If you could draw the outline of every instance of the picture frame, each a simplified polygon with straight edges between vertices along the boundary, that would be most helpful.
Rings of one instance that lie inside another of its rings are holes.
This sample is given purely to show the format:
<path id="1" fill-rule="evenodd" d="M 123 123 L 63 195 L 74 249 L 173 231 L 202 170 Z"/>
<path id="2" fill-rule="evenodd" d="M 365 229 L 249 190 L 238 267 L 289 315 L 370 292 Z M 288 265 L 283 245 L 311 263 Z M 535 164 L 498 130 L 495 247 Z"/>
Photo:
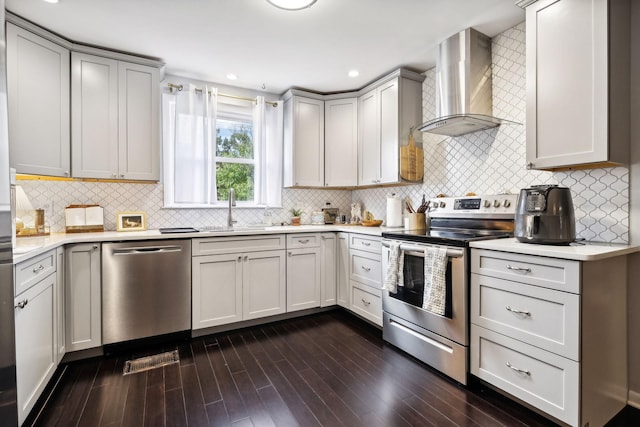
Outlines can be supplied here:
<path id="1" fill-rule="evenodd" d="M 145 231 L 147 228 L 146 216 L 145 212 L 140 211 L 138 212 L 116 212 L 116 231 Z"/>

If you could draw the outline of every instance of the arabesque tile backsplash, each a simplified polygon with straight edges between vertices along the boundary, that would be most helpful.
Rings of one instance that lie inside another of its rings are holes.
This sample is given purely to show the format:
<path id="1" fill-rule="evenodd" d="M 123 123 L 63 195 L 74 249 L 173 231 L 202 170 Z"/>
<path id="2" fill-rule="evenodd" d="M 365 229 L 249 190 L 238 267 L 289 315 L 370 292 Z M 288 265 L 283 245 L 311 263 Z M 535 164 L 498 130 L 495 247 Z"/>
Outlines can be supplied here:
<path id="1" fill-rule="evenodd" d="M 285 189 L 283 195 L 283 208 L 270 208 L 274 223 L 288 222 L 290 208 L 299 207 L 305 210 L 304 222 L 308 222 L 311 211 L 325 207 L 325 201 L 349 215 L 351 201 L 362 203 L 363 209 L 371 210 L 377 218 L 384 218 L 386 211 L 386 196 L 392 192 L 417 201 L 425 194 L 429 197 L 442 193 L 453 196 L 463 195 L 468 192 L 491 194 L 506 192 L 518 193 L 519 189 L 535 184 L 559 184 L 571 188 L 576 214 L 578 237 L 588 240 L 621 243 L 629 243 L 629 169 L 622 167 L 551 173 L 527 170 L 525 166 L 525 111 L 526 107 L 525 38 L 525 24 L 521 23 L 493 38 L 493 104 L 495 116 L 517 122 L 523 125 L 503 125 L 498 128 L 458 137 L 441 137 L 422 133 L 425 158 L 424 183 L 416 185 L 350 191 L 336 190 Z M 204 226 L 225 223 L 226 209 L 163 209 L 163 184 L 144 184 L 48 181 L 19 181 L 35 207 L 45 208 L 47 220 L 53 232 L 64 231 L 64 209 L 68 204 L 97 203 L 105 208 L 105 228 L 115 230 L 115 216 L 117 211 L 146 211 L 149 228 L 180 226 Z M 426 77 L 423 87 L 423 115 L 425 121 L 435 116 L 435 70 L 425 72 Z M 241 223 L 260 223 L 263 219 L 263 210 L 234 208 L 234 218 Z"/>

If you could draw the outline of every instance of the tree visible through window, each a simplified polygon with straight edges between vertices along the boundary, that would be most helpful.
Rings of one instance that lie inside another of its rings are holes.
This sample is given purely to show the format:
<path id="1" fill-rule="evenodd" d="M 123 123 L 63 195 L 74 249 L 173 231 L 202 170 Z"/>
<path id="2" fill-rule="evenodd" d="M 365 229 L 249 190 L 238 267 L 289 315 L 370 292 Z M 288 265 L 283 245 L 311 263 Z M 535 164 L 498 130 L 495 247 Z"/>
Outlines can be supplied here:
<path id="1" fill-rule="evenodd" d="M 251 121 L 245 120 L 219 118 L 216 122 L 216 177 L 217 197 L 218 201 L 228 200 L 229 190 L 234 188 L 237 201 L 252 201 L 254 197 L 255 154 L 253 135 L 253 129 Z"/>

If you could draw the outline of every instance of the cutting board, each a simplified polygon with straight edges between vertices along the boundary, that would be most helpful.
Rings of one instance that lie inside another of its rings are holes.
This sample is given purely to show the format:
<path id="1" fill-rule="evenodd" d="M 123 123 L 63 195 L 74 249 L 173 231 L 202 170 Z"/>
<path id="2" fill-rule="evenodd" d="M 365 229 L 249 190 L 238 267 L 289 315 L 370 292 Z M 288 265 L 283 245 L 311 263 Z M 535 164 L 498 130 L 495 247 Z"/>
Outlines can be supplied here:
<path id="1" fill-rule="evenodd" d="M 424 164 L 423 149 L 416 146 L 412 132 L 409 135 L 409 142 L 407 146 L 400 147 L 400 175 L 402 179 L 409 181 L 420 181 L 423 179 L 424 171 Z"/>

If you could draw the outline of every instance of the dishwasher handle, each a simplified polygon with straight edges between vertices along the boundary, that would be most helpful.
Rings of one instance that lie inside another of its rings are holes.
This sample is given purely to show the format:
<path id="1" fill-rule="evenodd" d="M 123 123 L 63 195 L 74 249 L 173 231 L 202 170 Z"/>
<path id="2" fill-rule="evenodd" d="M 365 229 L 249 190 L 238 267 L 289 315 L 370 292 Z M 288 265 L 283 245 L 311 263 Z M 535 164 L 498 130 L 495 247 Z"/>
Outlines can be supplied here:
<path id="1" fill-rule="evenodd" d="M 175 245 L 168 246 L 157 246 L 135 247 L 127 247 L 123 248 L 113 249 L 113 255 L 131 255 L 136 254 L 155 253 L 178 252 L 182 251 L 182 247 Z"/>

